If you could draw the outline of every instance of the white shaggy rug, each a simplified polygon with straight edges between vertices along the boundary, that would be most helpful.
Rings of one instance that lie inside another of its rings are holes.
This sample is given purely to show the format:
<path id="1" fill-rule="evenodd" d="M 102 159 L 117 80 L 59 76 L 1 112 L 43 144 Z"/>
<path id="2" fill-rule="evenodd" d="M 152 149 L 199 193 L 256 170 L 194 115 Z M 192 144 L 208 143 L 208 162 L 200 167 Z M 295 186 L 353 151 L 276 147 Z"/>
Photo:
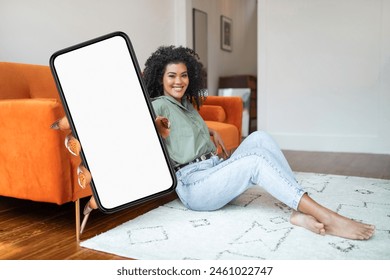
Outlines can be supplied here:
<path id="1" fill-rule="evenodd" d="M 185 259 L 198 260 L 260 259 L 275 260 L 334 260 L 338 259 L 359 260 L 390 260 L 390 180 L 306 173 L 296 173 L 296 178 L 309 194 L 321 204 L 343 215 L 357 220 L 376 225 L 376 234 L 368 241 L 356 241 L 330 236 L 320 236 L 299 227 L 292 226 L 289 222 L 291 209 L 273 198 L 261 188 L 250 189 L 221 210 L 210 212 L 197 212 L 186 209 L 179 200 L 175 200 L 121 225 L 109 231 L 82 242 L 80 246 L 134 259 L 155 260 L 172 259 L 181 260 Z"/>

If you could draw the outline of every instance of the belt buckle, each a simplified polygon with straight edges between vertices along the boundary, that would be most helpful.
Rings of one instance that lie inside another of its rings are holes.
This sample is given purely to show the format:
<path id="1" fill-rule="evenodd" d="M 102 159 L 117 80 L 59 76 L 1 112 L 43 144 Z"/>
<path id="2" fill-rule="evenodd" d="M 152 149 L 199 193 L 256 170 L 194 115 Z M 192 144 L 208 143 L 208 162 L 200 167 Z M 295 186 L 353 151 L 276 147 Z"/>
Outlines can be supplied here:
<path id="1" fill-rule="evenodd" d="M 207 159 L 206 155 L 204 154 L 200 156 L 200 159 L 203 161 Z"/>

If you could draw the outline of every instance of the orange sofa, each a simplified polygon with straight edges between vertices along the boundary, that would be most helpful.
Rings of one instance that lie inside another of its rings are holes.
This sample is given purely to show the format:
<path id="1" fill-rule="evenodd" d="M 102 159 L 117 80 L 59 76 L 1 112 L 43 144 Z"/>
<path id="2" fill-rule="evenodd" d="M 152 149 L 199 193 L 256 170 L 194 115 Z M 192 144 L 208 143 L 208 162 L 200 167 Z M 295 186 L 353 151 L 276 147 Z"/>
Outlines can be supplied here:
<path id="1" fill-rule="evenodd" d="M 65 115 L 52 74 L 48 66 L 5 62 L 0 62 L 0 196 L 4 196 L 43 202 L 55 203 L 60 205 L 69 202 L 75 202 L 76 208 L 76 236 L 79 241 L 80 211 L 80 198 L 92 195 L 91 189 L 83 189 L 78 186 L 76 171 L 81 160 L 73 156 L 67 151 L 63 143 L 67 133 L 50 129 L 51 124 Z M 237 97 L 227 97 L 209 96 L 200 111 L 209 126 L 217 130 L 223 139 L 228 150 L 232 150 L 240 144 L 241 136 L 242 100 Z"/>
<path id="2" fill-rule="evenodd" d="M 221 97 L 223 96 L 208 96 L 206 100 L 199 110 L 200 114 L 205 121 L 207 126 L 217 131 L 223 140 L 226 148 L 229 152 L 233 152 L 241 142 L 242 128 L 242 118 L 243 106 L 242 99 L 237 96 Z M 221 147 L 218 147 L 218 154 L 221 154 Z"/>
<path id="3" fill-rule="evenodd" d="M 76 237 L 79 241 L 80 213 L 80 198 L 92 195 L 91 189 L 80 189 L 77 180 L 76 172 L 81 160 L 71 155 L 64 147 L 65 132 L 51 130 L 49 125 L 65 115 L 59 98 L 56 86 L 49 67 L 45 66 L 5 62 L 0 62 L 0 196 L 4 196 L 41 202 L 55 203 L 60 205 L 69 202 L 75 202 L 76 216 Z"/>
<path id="4" fill-rule="evenodd" d="M 0 62 L 0 187 L 0 195 L 23 199 L 60 204 L 73 201 L 92 194 L 90 190 L 83 190 L 78 186 L 75 171 L 80 163 L 78 159 L 70 155 L 64 147 L 64 141 L 66 133 L 50 129 L 51 124 L 64 115 L 64 113 L 53 77 L 48 66 Z"/>

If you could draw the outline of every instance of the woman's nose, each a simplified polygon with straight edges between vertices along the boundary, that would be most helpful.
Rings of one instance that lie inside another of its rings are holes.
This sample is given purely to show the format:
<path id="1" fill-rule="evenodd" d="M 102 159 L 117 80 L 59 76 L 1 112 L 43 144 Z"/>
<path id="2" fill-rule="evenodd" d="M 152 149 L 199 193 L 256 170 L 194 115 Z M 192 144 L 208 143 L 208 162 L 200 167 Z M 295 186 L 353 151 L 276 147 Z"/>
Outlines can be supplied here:
<path id="1" fill-rule="evenodd" d="M 180 84 L 182 81 L 181 82 L 181 77 L 176 77 L 175 82 L 176 84 Z"/>

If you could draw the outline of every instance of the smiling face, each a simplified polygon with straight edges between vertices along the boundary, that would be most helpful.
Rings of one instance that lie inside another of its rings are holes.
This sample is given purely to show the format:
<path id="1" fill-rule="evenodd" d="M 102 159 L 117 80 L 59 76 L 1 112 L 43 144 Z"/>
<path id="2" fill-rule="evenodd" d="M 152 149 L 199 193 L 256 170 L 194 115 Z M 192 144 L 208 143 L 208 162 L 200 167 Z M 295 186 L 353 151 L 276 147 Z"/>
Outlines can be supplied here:
<path id="1" fill-rule="evenodd" d="M 180 103 L 182 98 L 187 90 L 189 83 L 189 79 L 186 65 L 183 63 L 173 63 L 167 65 L 163 76 L 163 81 L 164 95 L 168 96 L 172 96 L 174 98 Z"/>

